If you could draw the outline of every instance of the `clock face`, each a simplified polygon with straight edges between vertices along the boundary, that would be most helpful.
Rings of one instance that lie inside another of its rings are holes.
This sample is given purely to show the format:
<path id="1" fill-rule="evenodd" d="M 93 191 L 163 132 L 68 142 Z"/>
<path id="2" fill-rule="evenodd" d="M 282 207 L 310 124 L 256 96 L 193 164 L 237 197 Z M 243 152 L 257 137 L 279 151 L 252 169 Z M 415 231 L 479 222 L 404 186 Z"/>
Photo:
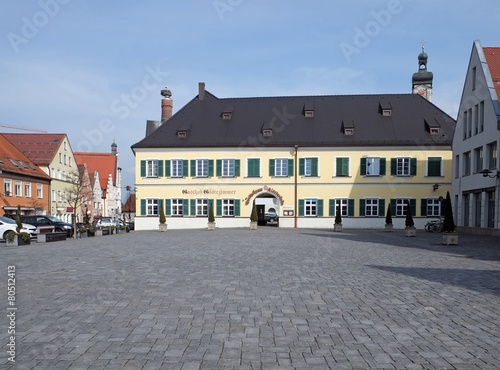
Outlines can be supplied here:
<path id="1" fill-rule="evenodd" d="M 423 88 L 420 88 L 417 92 L 420 96 L 425 97 L 423 98 L 427 97 L 427 90 Z"/>

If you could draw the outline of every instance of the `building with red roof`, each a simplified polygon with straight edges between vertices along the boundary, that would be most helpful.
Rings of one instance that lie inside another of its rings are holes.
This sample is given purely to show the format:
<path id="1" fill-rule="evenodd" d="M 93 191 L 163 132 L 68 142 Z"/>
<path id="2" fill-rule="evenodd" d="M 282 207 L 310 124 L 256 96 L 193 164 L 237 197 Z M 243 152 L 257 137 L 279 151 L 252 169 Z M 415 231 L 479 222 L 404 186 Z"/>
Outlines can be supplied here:
<path id="1" fill-rule="evenodd" d="M 58 218 L 65 222 L 72 222 L 73 209 L 67 201 L 67 197 L 72 185 L 72 178 L 78 175 L 78 169 L 69 140 L 66 134 L 38 133 L 5 133 L 4 136 L 28 158 L 52 179 L 48 196 L 49 202 L 49 214 Z"/>
<path id="2" fill-rule="evenodd" d="M 476 40 L 473 45 L 464 85 L 453 142 L 454 168 L 452 191 L 453 190 L 455 223 L 460 227 L 468 231 L 485 233 L 500 234 L 500 175 L 498 157 L 498 148 L 500 141 L 500 47 L 482 47 L 480 41 Z"/>
<path id="3" fill-rule="evenodd" d="M 88 169 L 89 177 L 92 186 L 94 197 L 93 203 L 94 203 L 93 211 L 95 216 L 120 217 L 122 205 L 121 202 L 121 169 L 118 162 L 119 158 L 119 154 L 117 151 L 117 146 L 114 142 L 111 146 L 111 153 L 74 152 L 74 154 L 77 164 L 86 164 Z"/>
<path id="4" fill-rule="evenodd" d="M 20 206 L 22 214 L 28 215 L 35 214 L 49 214 L 49 187 L 51 178 L 9 141 L 4 134 L 0 134 L 0 206 L 2 214 L 13 214 L 17 212 L 18 206 Z"/>

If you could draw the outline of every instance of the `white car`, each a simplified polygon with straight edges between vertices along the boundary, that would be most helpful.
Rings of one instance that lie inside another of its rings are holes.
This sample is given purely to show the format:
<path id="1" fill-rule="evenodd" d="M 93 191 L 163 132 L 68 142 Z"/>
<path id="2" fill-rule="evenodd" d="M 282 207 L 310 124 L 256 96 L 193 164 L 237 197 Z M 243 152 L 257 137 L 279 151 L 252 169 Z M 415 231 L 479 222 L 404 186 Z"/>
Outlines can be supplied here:
<path id="1" fill-rule="evenodd" d="M 0 239 L 6 240 L 6 235 L 9 231 L 13 231 L 16 232 L 17 225 L 15 221 L 9 218 L 0 216 Z M 31 237 L 35 237 L 36 235 L 36 227 L 32 225 L 24 223 L 23 222 L 21 232 L 25 232 L 29 233 Z"/>

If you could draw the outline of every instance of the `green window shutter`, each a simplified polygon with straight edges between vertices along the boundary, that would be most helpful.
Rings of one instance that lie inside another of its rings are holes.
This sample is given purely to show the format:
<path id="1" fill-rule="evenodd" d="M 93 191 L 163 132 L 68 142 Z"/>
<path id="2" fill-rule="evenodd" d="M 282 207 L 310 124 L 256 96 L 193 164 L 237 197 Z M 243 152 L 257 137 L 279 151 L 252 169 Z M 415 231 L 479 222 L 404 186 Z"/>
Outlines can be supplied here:
<path id="1" fill-rule="evenodd" d="M 298 216 L 304 216 L 304 201 L 303 199 L 299 199 L 298 202 Z"/>
<path id="2" fill-rule="evenodd" d="M 416 215 L 416 199 L 410 199 L 410 204 L 412 215 L 413 216 L 415 217 Z"/>
<path id="3" fill-rule="evenodd" d="M 379 199 L 378 210 L 379 208 L 379 217 L 385 217 L 385 199 Z"/>
<path id="4" fill-rule="evenodd" d="M 316 216 L 321 217 L 323 216 L 323 203 L 324 205 L 323 199 L 318 199 L 317 201 Z"/>
<path id="5" fill-rule="evenodd" d="M 391 174 L 392 176 L 396 176 L 397 172 L 397 159 L 395 158 L 391 158 Z"/>
<path id="6" fill-rule="evenodd" d="M 393 218 L 396 214 L 397 209 L 396 204 L 397 206 L 396 199 L 390 199 L 390 202 L 391 214 Z"/>
<path id="7" fill-rule="evenodd" d="M 196 177 L 196 160 L 190 160 L 190 165 L 191 177 Z"/>
<path id="8" fill-rule="evenodd" d="M 163 177 L 163 160 L 159 160 L 157 161 L 158 169 L 158 177 Z"/>
<path id="9" fill-rule="evenodd" d="M 353 217 L 354 215 L 354 211 L 355 203 L 354 199 L 348 199 L 348 215 L 349 217 Z"/>
<path id="10" fill-rule="evenodd" d="M 361 158 L 360 170 L 360 174 L 361 176 L 365 176 L 366 174 L 366 165 L 367 161 L 366 158 Z"/>
<path id="11" fill-rule="evenodd" d="M 430 176 L 441 176 L 441 158 L 439 157 L 430 157 L 428 158 L 428 162 L 427 175 Z"/>
<path id="12" fill-rule="evenodd" d="M 260 160 L 258 159 L 248 159 L 248 177 L 259 177 L 260 175 Z"/>
<path id="13" fill-rule="evenodd" d="M 165 204 L 164 211 L 166 216 L 170 216 L 171 214 L 171 200 L 169 199 L 165 199 Z"/>
<path id="14" fill-rule="evenodd" d="M 234 213 L 235 217 L 239 217 L 240 215 L 240 201 L 239 199 L 235 199 L 234 202 Z"/>
<path id="15" fill-rule="evenodd" d="M 222 216 L 222 201 L 221 199 L 217 199 L 216 202 L 216 215 L 218 216 Z"/>
<path id="16" fill-rule="evenodd" d="M 141 205 L 141 215 L 144 216 L 146 215 L 146 199 L 141 199 L 140 203 Z"/>
<path id="17" fill-rule="evenodd" d="M 192 216 L 196 216 L 196 199 L 191 199 L 190 202 L 190 213 Z"/>
<path id="18" fill-rule="evenodd" d="M 305 174 L 305 158 L 300 158 L 299 161 L 299 176 L 304 176 Z"/>
<path id="19" fill-rule="evenodd" d="M 288 175 L 289 177 L 294 176 L 294 160 L 292 159 L 288 159 Z"/>
<path id="20" fill-rule="evenodd" d="M 142 177 L 146 177 L 146 162 L 145 160 L 141 160 L 140 163 L 140 176 Z"/>
<path id="21" fill-rule="evenodd" d="M 165 177 L 170 177 L 171 175 L 171 165 L 170 160 L 165 160 Z"/>
<path id="22" fill-rule="evenodd" d="M 216 175 L 217 177 L 221 177 L 222 175 L 222 160 L 218 159 L 217 161 L 216 159 Z"/>
<path id="23" fill-rule="evenodd" d="M 311 176 L 318 176 L 318 158 L 311 158 Z"/>
<path id="24" fill-rule="evenodd" d="M 349 158 L 336 158 L 336 176 L 348 176 L 349 174 Z"/>
<path id="25" fill-rule="evenodd" d="M 425 217 L 426 215 L 427 217 L 427 199 L 421 199 L 421 216 Z"/>
<path id="26" fill-rule="evenodd" d="M 237 159 L 236 158 L 234 166 L 235 170 L 235 177 L 239 177 L 240 175 L 240 161 L 241 160 Z"/>
<path id="27" fill-rule="evenodd" d="M 417 172 L 417 159 L 415 158 L 410 158 L 410 175 L 412 176 L 416 176 Z"/>
<path id="28" fill-rule="evenodd" d="M 214 175 L 214 160 L 208 160 L 208 175 L 209 177 L 213 177 Z"/>
<path id="29" fill-rule="evenodd" d="M 274 159 L 270 159 L 269 162 L 269 176 L 271 177 L 275 176 L 275 161 Z"/>
<path id="30" fill-rule="evenodd" d="M 386 158 L 380 158 L 380 167 L 379 172 L 381 176 L 385 176 L 386 174 Z"/>
<path id="31" fill-rule="evenodd" d="M 329 199 L 329 215 L 330 217 L 334 217 L 336 212 L 336 208 L 335 199 Z"/>
<path id="32" fill-rule="evenodd" d="M 359 214 L 360 217 L 364 217 L 365 215 L 365 210 L 366 200 L 364 199 L 360 199 Z"/>
<path id="33" fill-rule="evenodd" d="M 189 161 L 187 160 L 183 160 L 183 177 L 189 177 Z"/>
<path id="34" fill-rule="evenodd" d="M 189 216 L 189 200 L 187 199 L 183 199 L 183 216 Z"/>

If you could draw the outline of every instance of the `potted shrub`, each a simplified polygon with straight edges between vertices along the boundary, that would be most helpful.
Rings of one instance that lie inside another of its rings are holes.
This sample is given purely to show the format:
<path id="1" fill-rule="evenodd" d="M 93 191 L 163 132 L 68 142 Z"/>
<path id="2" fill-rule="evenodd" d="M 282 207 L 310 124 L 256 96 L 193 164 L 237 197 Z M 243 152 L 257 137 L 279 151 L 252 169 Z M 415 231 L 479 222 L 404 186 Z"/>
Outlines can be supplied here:
<path id="1" fill-rule="evenodd" d="M 414 225 L 410 203 L 411 202 L 407 201 L 406 208 L 405 230 L 405 236 L 410 237 L 416 236 L 416 229 Z"/>
<path id="2" fill-rule="evenodd" d="M 342 225 L 341 212 L 340 205 L 337 205 L 335 216 L 334 225 L 334 231 L 337 232 L 341 232 L 342 230 Z"/>
<path id="3" fill-rule="evenodd" d="M 212 230 L 211 231 L 215 230 L 215 219 L 212 205 L 210 202 L 209 206 L 208 223 L 208 230 Z"/>
<path id="4" fill-rule="evenodd" d="M 87 226 L 83 226 L 78 229 L 78 232 L 80 236 L 80 238 L 86 238 L 88 236 L 87 233 L 88 229 Z"/>
<path id="5" fill-rule="evenodd" d="M 160 203 L 160 204 L 159 227 L 160 232 L 166 232 L 167 230 L 166 218 L 165 215 L 163 207 L 163 202 Z"/>
<path id="6" fill-rule="evenodd" d="M 447 192 L 445 203 L 444 215 L 443 228 L 442 240 L 444 245 L 458 245 L 458 234 L 455 229 L 455 226 L 452 209 L 451 198 L 449 192 Z"/>
<path id="7" fill-rule="evenodd" d="M 89 237 L 94 237 L 96 234 L 96 229 L 93 227 L 89 225 L 86 232 L 88 238 Z"/>
<path id="8" fill-rule="evenodd" d="M 258 219 L 258 215 L 256 206 L 255 201 L 253 203 L 252 210 L 250 218 L 250 229 L 252 230 L 256 230 L 257 228 Z"/>
<path id="9" fill-rule="evenodd" d="M 390 204 L 387 210 L 385 221 L 385 230 L 386 232 L 393 231 L 392 217 Z"/>
<path id="10" fill-rule="evenodd" d="M 20 206 L 18 206 L 16 222 L 17 226 L 16 227 L 16 232 L 12 231 L 8 232 L 6 236 L 6 241 L 7 245 L 14 246 L 25 245 L 29 245 L 31 242 L 31 237 L 29 233 L 25 232 L 21 232 L 22 228 L 21 213 Z"/>

